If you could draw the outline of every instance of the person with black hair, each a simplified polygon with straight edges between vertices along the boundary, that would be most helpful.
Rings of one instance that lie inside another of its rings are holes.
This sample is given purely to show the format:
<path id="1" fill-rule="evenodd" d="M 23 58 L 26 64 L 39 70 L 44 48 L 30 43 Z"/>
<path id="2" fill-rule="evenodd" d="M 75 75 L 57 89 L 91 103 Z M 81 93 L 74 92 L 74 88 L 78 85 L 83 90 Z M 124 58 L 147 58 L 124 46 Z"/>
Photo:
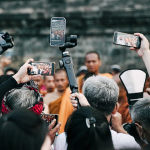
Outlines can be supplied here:
<path id="1" fill-rule="evenodd" d="M 49 150 L 50 148 L 51 143 L 50 139 L 48 135 L 48 131 L 44 123 L 44 122 L 39 116 L 24 108 L 19 108 L 8 114 L 3 116 L 2 117 L 0 120 L 0 149 L 3 150 Z"/>
<path id="2" fill-rule="evenodd" d="M 7 68 L 5 71 L 5 75 L 7 75 L 16 74 L 17 72 L 17 70 L 13 68 Z"/>
<path id="3" fill-rule="evenodd" d="M 85 57 L 85 65 L 87 66 L 87 70 L 90 74 L 91 73 L 101 76 L 104 76 L 110 78 L 112 78 L 112 75 L 108 73 L 99 73 L 99 69 L 101 65 L 101 59 L 99 53 L 95 51 L 91 51 L 87 53 Z M 82 93 L 82 81 L 85 75 L 82 75 L 77 78 L 78 84 L 79 92 Z"/>
<path id="4" fill-rule="evenodd" d="M 113 144 L 111 136 L 111 133 L 109 128 L 109 124 L 105 116 L 103 115 L 97 110 L 89 106 L 85 106 L 87 107 L 82 107 L 82 108 L 76 111 L 70 116 L 66 124 L 65 129 L 67 137 L 67 141 L 68 145 L 67 150 L 114 150 Z"/>

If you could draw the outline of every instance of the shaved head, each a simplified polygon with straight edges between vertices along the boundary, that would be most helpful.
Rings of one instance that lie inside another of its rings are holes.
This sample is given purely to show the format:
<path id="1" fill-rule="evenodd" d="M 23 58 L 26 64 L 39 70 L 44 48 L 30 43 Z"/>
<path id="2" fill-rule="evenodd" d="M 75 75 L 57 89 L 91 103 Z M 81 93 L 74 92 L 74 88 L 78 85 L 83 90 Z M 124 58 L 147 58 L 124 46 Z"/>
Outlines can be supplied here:
<path id="1" fill-rule="evenodd" d="M 64 92 L 68 86 L 69 83 L 66 71 L 63 69 L 60 69 L 56 70 L 54 78 L 55 78 L 54 81 L 55 81 L 55 85 L 58 91 L 60 92 Z"/>
<path id="2" fill-rule="evenodd" d="M 67 74 L 65 70 L 63 69 L 57 69 L 55 72 L 55 74 L 65 73 L 66 75 L 67 78 Z"/>

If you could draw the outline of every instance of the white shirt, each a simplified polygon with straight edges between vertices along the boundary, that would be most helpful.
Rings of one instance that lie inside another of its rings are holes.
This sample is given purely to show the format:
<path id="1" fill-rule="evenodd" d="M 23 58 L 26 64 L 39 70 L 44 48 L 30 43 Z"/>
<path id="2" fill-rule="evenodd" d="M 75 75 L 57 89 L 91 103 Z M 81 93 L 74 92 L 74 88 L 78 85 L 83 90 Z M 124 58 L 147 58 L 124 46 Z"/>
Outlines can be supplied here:
<path id="1" fill-rule="evenodd" d="M 115 150 L 130 149 L 140 149 L 142 148 L 138 145 L 140 144 L 137 144 L 133 137 L 127 134 L 119 133 L 118 133 L 115 131 L 111 130 L 112 139 L 114 147 Z M 67 146 L 66 137 L 65 131 L 64 133 L 61 133 L 57 138 L 54 144 L 54 150 L 67 150 Z"/>

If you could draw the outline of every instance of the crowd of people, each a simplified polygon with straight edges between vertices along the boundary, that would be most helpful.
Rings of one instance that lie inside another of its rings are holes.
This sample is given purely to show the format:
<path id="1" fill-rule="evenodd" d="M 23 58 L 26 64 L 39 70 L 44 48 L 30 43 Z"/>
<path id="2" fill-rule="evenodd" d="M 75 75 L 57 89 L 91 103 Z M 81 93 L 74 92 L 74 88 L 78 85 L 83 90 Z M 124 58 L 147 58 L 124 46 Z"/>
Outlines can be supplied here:
<path id="1" fill-rule="evenodd" d="M 101 64 L 101 57 L 98 52 L 94 51 L 88 52 L 85 57 L 85 66 L 81 67 L 77 75 L 77 80 L 79 91 L 79 93 L 71 93 L 69 86 L 69 83 L 66 71 L 63 69 L 57 69 L 54 76 L 28 75 L 28 69 L 33 69 L 33 66 L 29 63 L 35 61 L 32 59 L 28 59 L 24 65 L 17 71 L 14 69 L 4 69 L 11 63 L 3 57 L 0 63 L 0 101 L 1 105 L 0 132 L 0 149 L 5 150 L 22 150 L 20 149 L 29 150 L 92 150 L 134 150 L 139 149 L 146 150 L 150 150 L 150 94 L 149 85 L 150 65 L 150 56 L 149 43 L 144 34 L 134 33 L 141 38 L 141 47 L 137 49 L 133 47 L 129 49 L 136 51 L 138 55 L 142 58 L 146 67 L 148 74 L 143 92 L 143 98 L 137 99 L 131 110 L 129 108 L 129 100 L 126 89 L 120 79 L 119 76 L 122 71 L 120 65 L 112 65 L 107 73 L 100 73 L 99 71 Z M 78 98 L 81 106 L 78 110 L 77 108 L 77 104 L 76 97 Z M 56 114 L 58 118 L 53 119 Z M 53 114 L 53 118 L 49 116 Z M 47 118 L 49 119 L 47 123 Z"/>

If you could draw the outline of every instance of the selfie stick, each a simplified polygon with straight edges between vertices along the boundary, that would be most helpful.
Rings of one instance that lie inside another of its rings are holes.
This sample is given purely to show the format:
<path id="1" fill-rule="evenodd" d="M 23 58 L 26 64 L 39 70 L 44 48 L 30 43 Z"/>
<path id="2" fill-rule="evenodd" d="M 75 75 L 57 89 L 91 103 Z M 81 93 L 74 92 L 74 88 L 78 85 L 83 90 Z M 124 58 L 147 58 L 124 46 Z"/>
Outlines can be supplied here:
<path id="1" fill-rule="evenodd" d="M 70 38 L 69 37 L 63 47 L 59 47 L 59 48 L 62 52 L 62 60 L 59 61 L 59 64 L 60 68 L 64 68 L 66 70 L 69 81 L 71 91 L 73 92 L 71 93 L 75 93 L 78 92 L 78 86 L 76 80 L 75 73 L 74 75 L 73 63 L 72 59 L 68 51 L 65 51 L 67 47 L 68 48 L 72 48 L 76 46 L 77 44 L 77 36 L 75 35 L 71 35 Z M 77 97 L 74 99 L 78 101 L 77 105 L 77 109 L 79 109 L 81 105 L 80 104 L 78 99 Z"/>

